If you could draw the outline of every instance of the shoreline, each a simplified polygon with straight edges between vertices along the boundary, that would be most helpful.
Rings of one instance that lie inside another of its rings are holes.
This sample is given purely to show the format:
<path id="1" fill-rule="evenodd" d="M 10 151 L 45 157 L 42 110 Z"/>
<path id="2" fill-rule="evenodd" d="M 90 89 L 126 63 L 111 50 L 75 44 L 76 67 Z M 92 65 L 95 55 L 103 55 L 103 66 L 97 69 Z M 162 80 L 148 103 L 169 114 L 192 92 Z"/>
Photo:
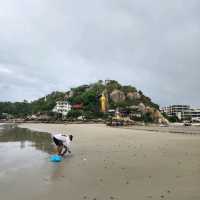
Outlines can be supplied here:
<path id="1" fill-rule="evenodd" d="M 140 130 L 152 132 L 165 132 L 175 134 L 187 134 L 196 135 L 200 134 L 200 123 L 192 124 L 192 126 L 184 126 L 183 123 L 173 123 L 169 124 L 166 128 L 165 126 L 161 127 L 160 124 L 153 124 L 138 125 L 140 124 L 121 126 L 107 126 L 105 122 L 101 121 L 79 121 L 75 120 L 77 121 L 57 121 L 51 122 L 41 121 L 10 121 L 0 122 L 0 125 L 5 124 L 16 124 L 20 126 L 22 123 L 22 126 L 26 124 L 45 124 L 64 125 L 74 125 L 72 124 L 79 125 L 86 125 L 84 124 L 93 125 L 100 124 L 105 126 L 113 128 L 117 128 L 135 130 Z"/>
<path id="2" fill-rule="evenodd" d="M 22 126 L 26 126 L 26 124 L 29 126 L 28 124 L 38 124 L 63 125 L 101 125 L 109 128 L 124 129 L 140 131 L 144 131 L 155 132 L 155 133 L 160 132 L 176 134 L 187 134 L 196 135 L 200 135 L 200 125 L 194 125 L 187 127 L 182 124 L 172 124 L 166 127 L 161 127 L 157 124 L 139 125 L 120 126 L 108 126 L 104 123 L 100 122 L 96 123 L 97 122 L 80 122 L 77 121 L 73 122 L 55 123 L 44 123 L 38 122 L 34 123 L 30 122 L 20 123 L 15 123 L 19 125 L 19 128 L 22 124 Z"/>

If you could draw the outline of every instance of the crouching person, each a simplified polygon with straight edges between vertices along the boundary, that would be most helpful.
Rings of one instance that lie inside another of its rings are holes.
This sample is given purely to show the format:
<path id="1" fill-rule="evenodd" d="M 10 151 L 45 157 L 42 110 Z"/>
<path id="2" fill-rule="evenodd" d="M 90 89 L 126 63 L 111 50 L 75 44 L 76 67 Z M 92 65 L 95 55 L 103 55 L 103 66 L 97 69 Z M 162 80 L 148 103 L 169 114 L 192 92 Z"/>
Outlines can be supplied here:
<path id="1" fill-rule="evenodd" d="M 54 135 L 53 136 L 53 140 L 57 147 L 57 149 L 58 155 L 63 156 L 68 152 L 69 153 L 71 153 L 70 149 L 71 147 L 71 143 L 73 139 L 73 136 L 71 135 L 60 134 L 56 134 Z"/>

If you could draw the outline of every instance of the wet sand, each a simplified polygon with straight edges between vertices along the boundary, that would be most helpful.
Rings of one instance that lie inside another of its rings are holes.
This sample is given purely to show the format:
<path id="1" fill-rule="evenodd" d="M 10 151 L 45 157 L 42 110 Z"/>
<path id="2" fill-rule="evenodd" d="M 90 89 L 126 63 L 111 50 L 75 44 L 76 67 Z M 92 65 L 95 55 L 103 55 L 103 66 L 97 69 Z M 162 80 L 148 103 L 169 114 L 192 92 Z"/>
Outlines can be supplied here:
<path id="1" fill-rule="evenodd" d="M 48 159 L 49 154 L 45 154 L 38 159 L 38 166 L 35 159 L 29 159 L 29 164 L 33 166 L 26 168 L 13 176 L 4 177 L 4 187 L 3 199 L 37 199 L 45 200 L 62 199 L 77 200 L 81 199 L 100 200 L 109 200 L 114 199 L 131 200 L 135 199 L 140 200 L 152 199 L 183 200 L 200 200 L 200 135 L 173 134 L 167 132 L 127 129 L 106 127 L 105 125 L 85 124 L 86 125 L 42 124 L 24 124 L 19 127 L 32 129 L 38 131 L 54 133 L 70 133 L 75 136 L 71 156 L 67 156 L 61 163 L 50 163 Z M 15 180 L 14 191 L 8 195 L 5 190 L 10 191 L 12 185 L 11 180 Z"/>

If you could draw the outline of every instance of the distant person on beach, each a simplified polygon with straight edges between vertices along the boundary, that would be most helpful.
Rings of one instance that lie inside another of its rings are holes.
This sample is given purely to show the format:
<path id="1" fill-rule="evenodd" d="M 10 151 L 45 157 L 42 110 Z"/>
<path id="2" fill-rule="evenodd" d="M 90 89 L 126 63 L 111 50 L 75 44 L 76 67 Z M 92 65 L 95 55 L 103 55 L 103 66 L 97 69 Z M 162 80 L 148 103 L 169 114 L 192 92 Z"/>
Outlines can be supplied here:
<path id="1" fill-rule="evenodd" d="M 72 140 L 73 140 L 73 136 L 71 135 L 60 134 L 57 134 L 53 135 L 53 140 L 57 147 L 57 151 L 59 155 L 64 156 L 67 152 L 70 153 L 71 153 L 70 149 Z M 63 150 L 64 148 L 64 152 Z"/>

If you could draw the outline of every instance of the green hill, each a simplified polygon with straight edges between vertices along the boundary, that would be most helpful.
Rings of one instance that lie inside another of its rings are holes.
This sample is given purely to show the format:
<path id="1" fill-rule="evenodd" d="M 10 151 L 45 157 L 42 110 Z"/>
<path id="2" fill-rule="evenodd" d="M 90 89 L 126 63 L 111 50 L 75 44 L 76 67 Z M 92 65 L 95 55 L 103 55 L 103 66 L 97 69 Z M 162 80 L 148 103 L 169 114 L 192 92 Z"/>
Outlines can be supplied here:
<path id="1" fill-rule="evenodd" d="M 103 116 L 99 109 L 99 97 L 104 93 L 108 100 L 108 108 L 111 109 L 122 108 L 126 108 L 132 106 L 136 106 L 142 103 L 144 106 L 148 106 L 155 109 L 159 109 L 158 105 L 151 101 L 151 99 L 143 94 L 142 91 L 138 90 L 133 86 L 129 85 L 122 85 L 114 80 L 104 81 L 98 81 L 98 82 L 86 85 L 82 85 L 77 87 L 71 88 L 71 90 L 66 92 L 54 92 L 44 97 L 34 101 L 30 102 L 25 101 L 12 103 L 10 102 L 0 102 L 0 118 L 5 113 L 11 114 L 15 117 L 24 117 L 31 114 L 42 113 L 50 113 L 58 100 L 67 100 L 71 105 L 77 104 L 81 104 L 82 108 L 78 115 L 85 114 L 83 115 L 89 116 L 94 118 Z"/>
<path id="2" fill-rule="evenodd" d="M 120 106 L 124 107 L 125 106 L 137 105 L 140 103 L 144 103 L 144 105 L 153 107 L 157 109 L 159 108 L 159 106 L 151 101 L 151 99 L 143 94 L 141 91 L 136 91 L 138 90 L 134 87 L 129 85 L 122 85 L 116 81 L 115 80 L 111 80 L 104 84 L 102 81 L 88 85 L 84 85 L 74 88 L 71 89 L 71 95 L 72 96 L 67 99 L 73 104 L 78 103 L 82 103 L 87 107 L 92 109 L 96 105 L 97 97 L 101 95 L 104 91 L 108 97 L 109 101 L 109 108 L 112 109 L 117 107 Z M 120 99 L 120 96 L 117 100 L 114 96 L 115 91 L 117 96 L 117 92 L 122 94 L 123 98 Z"/>

